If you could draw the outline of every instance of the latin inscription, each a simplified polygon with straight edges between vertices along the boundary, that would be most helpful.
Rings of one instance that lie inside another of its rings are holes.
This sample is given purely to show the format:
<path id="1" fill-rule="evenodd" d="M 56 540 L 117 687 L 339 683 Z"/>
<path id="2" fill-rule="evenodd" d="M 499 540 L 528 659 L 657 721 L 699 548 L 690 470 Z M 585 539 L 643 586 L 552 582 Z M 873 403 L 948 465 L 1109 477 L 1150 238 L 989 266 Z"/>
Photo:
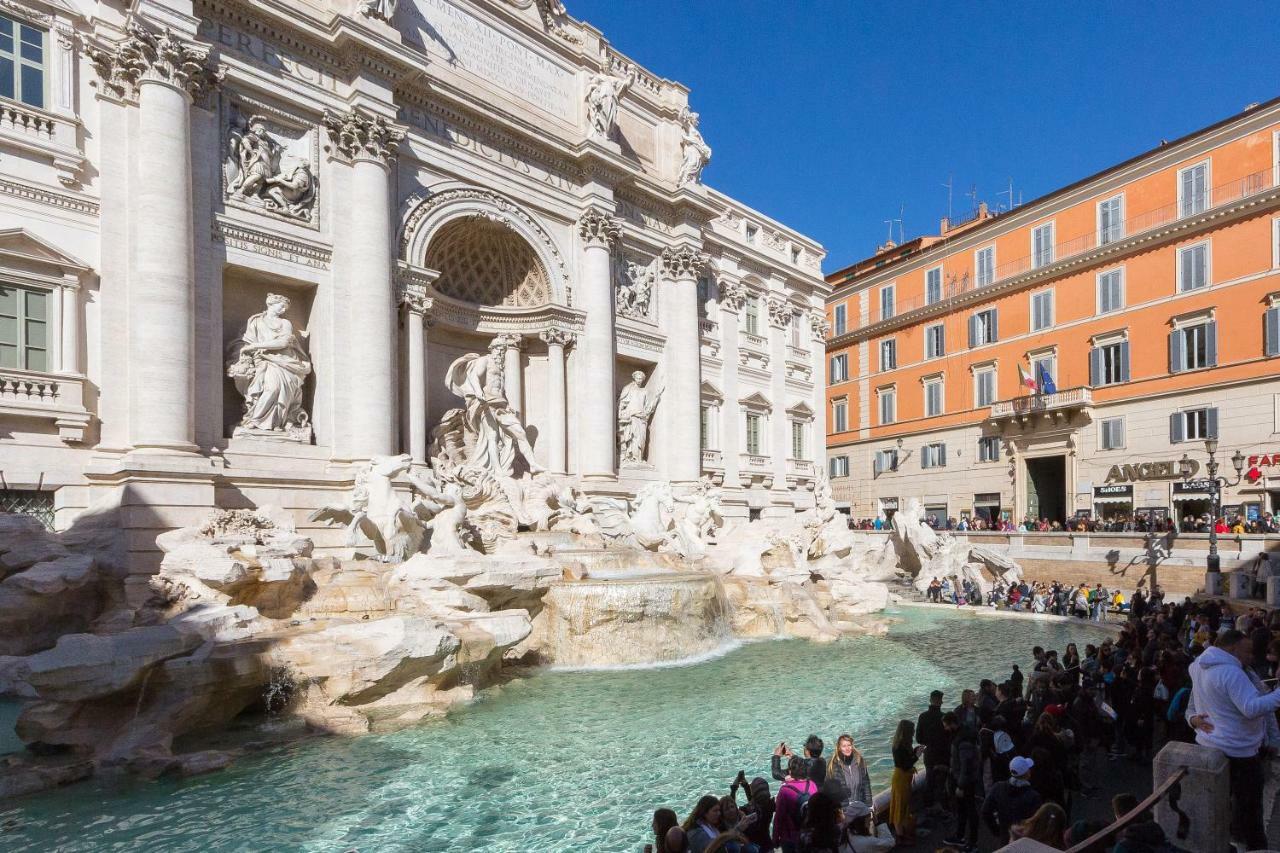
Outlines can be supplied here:
<path id="1" fill-rule="evenodd" d="M 224 23 L 207 19 L 201 19 L 198 34 L 203 39 L 234 51 L 265 66 L 281 71 L 288 76 L 332 92 L 337 92 L 337 81 L 333 75 L 315 65 L 294 57 L 254 35 L 240 31 Z"/>
<path id="2" fill-rule="evenodd" d="M 416 5 L 426 25 L 420 29 L 422 39 L 428 51 L 448 64 L 463 68 L 508 92 L 567 122 L 576 122 L 574 75 L 446 0 L 416 0 Z"/>
<path id="3" fill-rule="evenodd" d="M 559 189 L 568 190 L 574 188 L 574 183 L 562 173 L 546 168 L 520 153 L 492 141 L 484 141 L 462 128 L 416 107 L 402 107 L 399 113 L 400 120 L 438 139 L 452 147 L 467 151 L 503 166 L 533 177 Z"/>

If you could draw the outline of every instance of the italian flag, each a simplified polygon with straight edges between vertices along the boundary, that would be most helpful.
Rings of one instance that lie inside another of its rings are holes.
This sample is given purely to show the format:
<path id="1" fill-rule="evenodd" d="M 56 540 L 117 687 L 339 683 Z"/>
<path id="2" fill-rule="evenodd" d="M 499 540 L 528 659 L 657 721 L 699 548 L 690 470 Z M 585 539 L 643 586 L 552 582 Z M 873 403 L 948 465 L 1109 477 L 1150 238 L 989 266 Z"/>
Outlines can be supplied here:
<path id="1" fill-rule="evenodd" d="M 1037 389 L 1037 383 L 1033 376 L 1020 364 L 1018 364 L 1019 375 L 1021 384 L 1025 386 L 1029 390 L 1034 393 Z"/>

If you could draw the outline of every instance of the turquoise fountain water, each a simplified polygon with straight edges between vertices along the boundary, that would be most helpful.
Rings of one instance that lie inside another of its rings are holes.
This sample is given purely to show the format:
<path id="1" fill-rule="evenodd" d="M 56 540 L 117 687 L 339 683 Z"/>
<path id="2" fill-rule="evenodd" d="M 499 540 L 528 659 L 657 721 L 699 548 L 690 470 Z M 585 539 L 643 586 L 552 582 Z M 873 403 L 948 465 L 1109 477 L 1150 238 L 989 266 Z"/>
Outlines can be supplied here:
<path id="1" fill-rule="evenodd" d="M 891 770 L 888 743 L 898 718 L 919 714 L 931 689 L 945 689 L 948 703 L 983 677 L 1003 678 L 1013 663 L 1026 664 L 1032 645 L 1063 649 L 1068 641 L 1095 642 L 1099 633 L 1085 624 L 985 618 L 906 608 L 887 638 L 862 638 L 823 646 L 796 641 L 756 642 L 698 665 L 642 670 L 547 672 L 511 685 L 446 720 L 390 735 L 310 741 L 244 760 L 227 771 L 189 780 L 93 782 L 0 806 L 0 849 L 12 851 L 318 851 L 637 851 L 655 806 L 672 806 L 682 816 L 702 793 L 725 793 L 737 771 L 768 777 L 769 752 L 780 739 L 797 745 L 812 731 L 829 740 L 848 730 L 868 757 L 875 789 L 887 787 Z"/>

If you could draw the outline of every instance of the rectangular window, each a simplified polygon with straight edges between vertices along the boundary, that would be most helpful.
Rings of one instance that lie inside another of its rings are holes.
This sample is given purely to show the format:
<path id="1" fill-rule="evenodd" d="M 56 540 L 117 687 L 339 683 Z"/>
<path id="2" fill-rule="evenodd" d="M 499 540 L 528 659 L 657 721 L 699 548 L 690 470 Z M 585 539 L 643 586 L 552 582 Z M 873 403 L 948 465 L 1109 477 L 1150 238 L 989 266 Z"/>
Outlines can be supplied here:
<path id="1" fill-rule="evenodd" d="M 932 379 L 924 382 L 925 416 L 930 417 L 941 415 L 944 409 L 944 384 L 942 379 Z"/>
<path id="2" fill-rule="evenodd" d="M 985 368 L 974 371 L 975 407 L 991 406 L 995 401 L 996 391 L 996 373 L 994 368 Z"/>
<path id="3" fill-rule="evenodd" d="M 989 246 L 975 251 L 975 275 L 976 285 L 980 287 L 991 284 L 995 279 L 995 246 Z"/>
<path id="4" fill-rule="evenodd" d="M 1000 455 L 1000 441 L 998 436 L 984 436 L 979 438 L 978 443 L 978 462 L 994 462 L 999 461 Z"/>
<path id="5" fill-rule="evenodd" d="M 882 320 L 893 317 L 895 313 L 895 289 L 894 285 L 886 285 L 880 291 L 880 316 Z"/>
<path id="6" fill-rule="evenodd" d="M 1179 217 L 1185 217 L 1200 213 L 1208 208 L 1208 193 L 1209 163 L 1206 161 L 1181 170 L 1178 174 L 1178 187 Z"/>
<path id="7" fill-rule="evenodd" d="M 802 422 L 791 422 L 791 459 L 805 459 L 805 447 L 804 434 L 805 426 Z"/>
<path id="8" fill-rule="evenodd" d="M 925 358 L 929 359 L 942 357 L 945 353 L 945 343 L 944 328 L 943 324 L 939 323 L 925 328 Z"/>
<path id="9" fill-rule="evenodd" d="M 757 226 L 749 224 L 745 228 L 746 238 L 746 242 L 750 245 L 755 245 L 758 231 Z"/>
<path id="10" fill-rule="evenodd" d="M 1054 243 L 1055 227 L 1053 221 L 1038 226 L 1032 230 L 1032 260 L 1033 268 L 1039 268 L 1051 264 L 1054 259 Z"/>
<path id="11" fill-rule="evenodd" d="M 837 336 L 842 335 L 846 332 L 847 326 L 847 306 L 843 304 L 835 306 L 833 313 L 833 334 Z"/>
<path id="12" fill-rule="evenodd" d="M 1052 328 L 1054 321 L 1054 294 L 1052 289 L 1033 293 L 1031 297 L 1031 331 L 1040 331 Z"/>
<path id="13" fill-rule="evenodd" d="M 921 467 L 926 469 L 942 467 L 946 466 L 946 446 L 942 443 L 927 444 L 923 446 L 921 456 Z"/>
<path id="14" fill-rule="evenodd" d="M 926 271 L 925 275 L 926 291 L 926 304 L 932 304 L 942 300 L 942 282 L 943 268 L 939 266 Z"/>
<path id="15" fill-rule="evenodd" d="M 1097 279 L 1097 312 L 1101 314 L 1110 313 L 1124 308 L 1124 292 L 1123 267 L 1098 274 Z"/>
<path id="16" fill-rule="evenodd" d="M 1209 282 L 1209 244 L 1205 242 L 1178 249 L 1178 288 L 1181 293 L 1205 287 Z"/>
<path id="17" fill-rule="evenodd" d="M 1100 449 L 1105 450 L 1123 449 L 1125 445 L 1125 425 L 1123 416 L 1100 420 Z"/>
<path id="18" fill-rule="evenodd" d="M 17 100 L 37 108 L 45 108 L 46 31 L 0 14 L 0 97 Z"/>
<path id="19" fill-rule="evenodd" d="M 751 296 L 746 300 L 745 313 L 745 330 L 748 334 L 755 335 L 759 335 L 759 312 L 760 306 L 758 297 Z"/>
<path id="20" fill-rule="evenodd" d="M 801 343 L 801 333 L 802 317 L 800 313 L 793 311 L 789 323 L 791 346 L 799 348 Z"/>
<path id="21" fill-rule="evenodd" d="M 1123 206 L 1123 196 L 1118 196 L 1098 203 L 1098 244 L 1103 245 L 1121 239 L 1124 235 Z"/>
<path id="22" fill-rule="evenodd" d="M 1170 419 L 1170 441 L 1175 443 L 1183 441 L 1202 440 L 1209 438 L 1218 438 L 1218 411 L 1216 407 L 1208 407 L 1171 413 Z"/>
<path id="23" fill-rule="evenodd" d="M 879 348 L 880 358 L 880 368 L 881 372 L 896 369 L 896 339 L 889 339 L 880 342 Z"/>
<path id="24" fill-rule="evenodd" d="M 762 445 L 761 441 L 762 433 L 762 415 L 749 413 L 746 416 L 746 449 L 748 454 L 753 455 L 762 455 Z"/>
<path id="25" fill-rule="evenodd" d="M 1044 374 L 1048 376 L 1050 380 L 1057 384 L 1056 366 L 1056 357 L 1053 355 L 1044 355 L 1031 358 L 1030 361 L 1032 376 L 1038 384 L 1042 384 L 1041 369 L 1043 367 Z"/>
<path id="26" fill-rule="evenodd" d="M 1217 345 L 1216 322 L 1210 321 L 1175 329 L 1170 336 L 1170 372 L 1173 373 L 1215 366 L 1217 362 Z"/>
<path id="27" fill-rule="evenodd" d="M 969 335 L 971 348 L 993 343 L 998 340 L 998 320 L 997 309 L 991 308 L 973 314 L 970 319 Z"/>
<path id="28" fill-rule="evenodd" d="M 847 415 L 848 407 L 847 401 L 843 400 L 833 402 L 833 432 L 838 433 L 847 431 L 848 427 L 848 419 Z"/>
<path id="29" fill-rule="evenodd" d="M 849 476 L 849 461 L 847 456 L 838 456 L 829 458 L 829 474 L 830 478 L 845 477 Z"/>
<path id="30" fill-rule="evenodd" d="M 700 449 L 705 450 L 710 449 L 710 408 L 706 406 L 700 407 Z"/>
<path id="31" fill-rule="evenodd" d="M 48 327 L 50 294 L 41 291 L 4 285 L 0 285 L 0 367 L 15 368 L 36 371 L 46 371 L 50 369 L 48 353 Z"/>
<path id="32" fill-rule="evenodd" d="M 889 389 L 879 391 L 879 415 L 881 424 L 891 424 L 895 422 L 896 418 L 896 391 Z"/>
<path id="33" fill-rule="evenodd" d="M 898 466 L 898 455 L 895 449 L 877 451 L 873 463 L 873 472 L 877 475 L 890 471 L 896 471 Z"/>
<path id="34" fill-rule="evenodd" d="M 840 354 L 830 357 L 829 381 L 832 384 L 847 381 L 848 377 L 848 358 L 847 354 Z"/>
<path id="35" fill-rule="evenodd" d="M 1116 341 L 1093 348 L 1090 353 L 1090 384 L 1095 387 L 1118 384 L 1129 380 L 1129 344 L 1125 341 Z"/>

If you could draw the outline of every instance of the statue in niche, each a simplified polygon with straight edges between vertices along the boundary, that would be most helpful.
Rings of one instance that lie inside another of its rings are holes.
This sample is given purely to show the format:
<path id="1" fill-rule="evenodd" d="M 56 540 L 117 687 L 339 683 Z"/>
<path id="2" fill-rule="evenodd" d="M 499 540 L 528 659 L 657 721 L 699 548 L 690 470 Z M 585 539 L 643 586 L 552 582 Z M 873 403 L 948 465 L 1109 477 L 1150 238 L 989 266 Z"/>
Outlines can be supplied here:
<path id="1" fill-rule="evenodd" d="M 233 435 L 265 435 L 303 442 L 311 441 L 309 418 L 302 405 L 303 387 L 312 367 L 300 340 L 307 333 L 295 331 L 291 323 L 283 316 L 290 304 L 286 296 L 270 293 L 266 299 L 266 310 L 249 318 L 243 335 L 230 345 L 226 373 L 244 399 L 244 413 Z"/>
<path id="2" fill-rule="evenodd" d="M 640 319 L 647 319 L 650 314 L 650 306 L 654 280 L 654 271 L 650 265 L 639 264 L 623 258 L 618 262 L 615 291 L 616 310 L 619 315 Z"/>
<path id="3" fill-rule="evenodd" d="M 619 103 L 622 96 L 634 83 L 636 78 L 636 70 L 634 66 L 628 66 L 625 78 L 603 73 L 598 73 L 592 76 L 588 84 L 586 101 L 591 137 L 608 140 L 616 124 Z"/>
<path id="4" fill-rule="evenodd" d="M 359 0 L 357 9 L 361 15 L 390 23 L 396 11 L 398 0 Z"/>
<path id="5" fill-rule="evenodd" d="M 632 381 L 621 391 L 618 407 L 618 438 L 620 463 L 625 464 L 643 464 L 645 460 L 650 422 L 662 393 L 660 388 L 655 394 L 646 388 L 646 375 L 641 371 L 632 372 Z"/>
<path id="6" fill-rule="evenodd" d="M 483 469 L 499 477 L 512 477 L 517 452 L 523 457 L 530 472 L 536 474 L 544 470 L 535 460 L 533 450 L 517 414 L 510 407 L 504 392 L 503 354 L 506 344 L 496 338 L 486 355 L 471 353 L 460 357 L 451 364 L 446 374 L 446 386 L 465 401 L 464 409 L 447 412 L 437 430 L 448 424 L 451 432 L 463 431 L 461 436 L 438 433 L 435 438 L 437 448 L 452 448 L 455 462 L 459 455 L 464 466 Z"/>
<path id="7" fill-rule="evenodd" d="M 698 129 L 699 117 L 697 113 L 690 111 L 685 107 L 680 114 L 680 120 L 683 127 L 682 145 L 682 161 L 677 182 L 678 187 L 701 183 L 702 172 L 712 156 L 712 149 L 706 143 Z"/>
<path id="8" fill-rule="evenodd" d="M 228 193 L 232 196 L 256 202 L 267 209 L 306 221 L 311 219 L 315 198 L 315 180 L 308 163 L 295 157 L 284 157 L 285 147 L 267 131 L 265 122 L 260 116 L 252 116 L 244 128 L 236 127 L 231 131 L 229 158 L 234 173 L 228 184 Z"/>

